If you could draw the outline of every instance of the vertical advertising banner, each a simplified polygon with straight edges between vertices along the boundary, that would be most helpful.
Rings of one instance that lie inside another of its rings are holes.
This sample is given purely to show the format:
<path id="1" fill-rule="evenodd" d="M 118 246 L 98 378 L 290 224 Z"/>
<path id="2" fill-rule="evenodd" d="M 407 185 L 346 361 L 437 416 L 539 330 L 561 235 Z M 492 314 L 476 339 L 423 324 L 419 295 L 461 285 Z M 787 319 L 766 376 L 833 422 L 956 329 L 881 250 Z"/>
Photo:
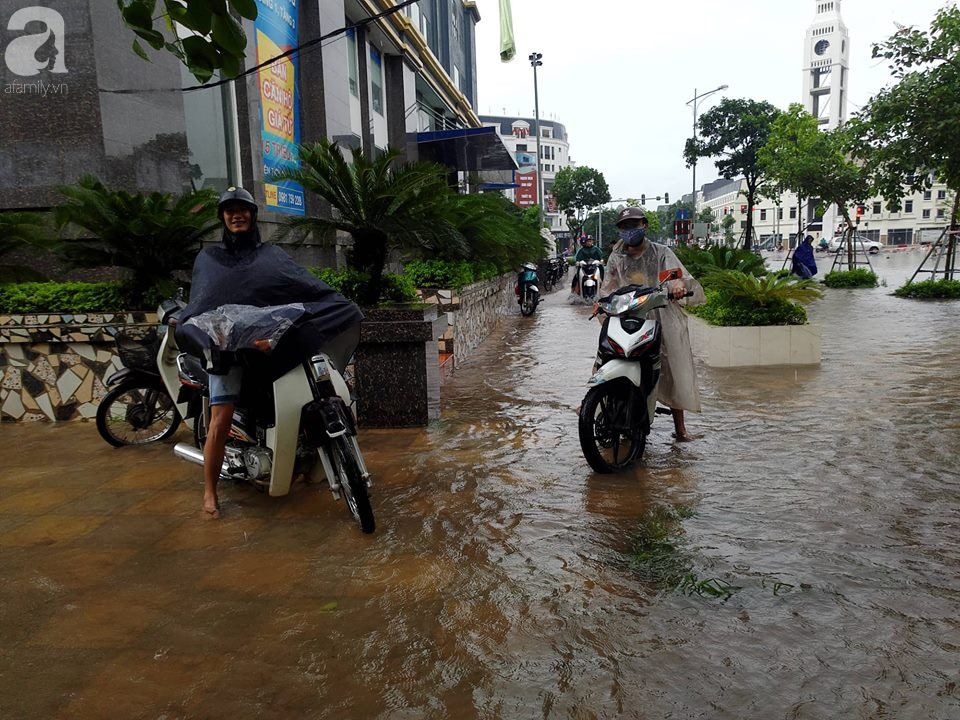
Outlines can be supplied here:
<path id="1" fill-rule="evenodd" d="M 520 207 L 529 207 L 538 204 L 537 189 L 537 174 L 535 169 L 528 172 L 515 171 L 515 181 L 518 185 L 516 192 L 516 197 L 515 204 Z"/>
<path id="2" fill-rule="evenodd" d="M 282 170 L 299 167 L 299 106 L 296 95 L 297 60 L 295 56 L 289 56 L 259 70 L 258 74 L 262 127 L 263 168 L 267 209 L 275 211 L 304 215 L 304 190 L 299 184 L 288 181 L 273 181 Z M 257 0 L 258 16 L 254 24 L 258 65 L 295 47 L 298 43 L 297 22 L 297 0 Z"/>

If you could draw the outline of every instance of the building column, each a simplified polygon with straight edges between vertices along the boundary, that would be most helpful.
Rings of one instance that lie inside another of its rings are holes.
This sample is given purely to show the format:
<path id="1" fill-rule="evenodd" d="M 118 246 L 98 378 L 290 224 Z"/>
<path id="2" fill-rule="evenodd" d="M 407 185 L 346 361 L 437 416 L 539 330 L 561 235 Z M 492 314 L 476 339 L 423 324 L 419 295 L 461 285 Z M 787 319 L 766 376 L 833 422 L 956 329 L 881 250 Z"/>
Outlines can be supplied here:
<path id="1" fill-rule="evenodd" d="M 372 160 L 374 153 L 374 142 L 371 115 L 368 66 L 369 60 L 369 50 L 366 38 L 367 34 L 365 27 L 356 27 L 356 34 L 358 58 L 358 76 L 361 116 L 361 146 L 365 155 Z"/>
<path id="2" fill-rule="evenodd" d="M 418 120 L 416 106 L 416 74 L 402 55 L 384 55 L 385 88 L 387 115 L 388 143 L 391 149 L 401 151 L 403 160 L 412 162 L 418 160 L 418 148 L 416 142 L 416 134 L 418 130 Z"/>
<path id="3" fill-rule="evenodd" d="M 326 106 L 323 52 L 299 53 L 298 60 L 297 97 L 299 102 L 300 116 L 300 140 L 302 144 L 312 144 L 327 138 Z M 299 9 L 299 35 L 302 39 L 322 36 L 319 5 L 315 2 L 300 2 Z M 305 195 L 305 211 L 307 216 L 329 216 L 329 208 L 327 204 L 308 191 Z"/>

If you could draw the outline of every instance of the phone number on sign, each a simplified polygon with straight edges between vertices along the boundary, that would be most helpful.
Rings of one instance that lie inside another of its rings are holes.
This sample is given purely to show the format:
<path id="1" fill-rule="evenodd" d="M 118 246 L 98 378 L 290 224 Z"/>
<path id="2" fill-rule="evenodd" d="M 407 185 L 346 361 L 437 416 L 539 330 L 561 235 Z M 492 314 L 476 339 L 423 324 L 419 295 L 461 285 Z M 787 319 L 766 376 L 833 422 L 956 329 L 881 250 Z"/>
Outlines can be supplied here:
<path id="1" fill-rule="evenodd" d="M 277 194 L 277 201 L 278 205 L 302 207 L 304 202 L 302 194 L 297 193 L 291 193 L 279 188 Z"/>

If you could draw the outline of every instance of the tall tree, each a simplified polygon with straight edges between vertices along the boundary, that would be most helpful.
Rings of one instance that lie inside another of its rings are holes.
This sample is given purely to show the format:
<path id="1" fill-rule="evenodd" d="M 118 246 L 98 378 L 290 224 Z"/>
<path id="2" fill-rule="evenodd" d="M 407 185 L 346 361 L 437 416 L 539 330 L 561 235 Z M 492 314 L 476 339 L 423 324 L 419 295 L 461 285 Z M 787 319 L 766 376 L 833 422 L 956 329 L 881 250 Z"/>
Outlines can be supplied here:
<path id="1" fill-rule="evenodd" d="M 927 32 L 906 27 L 873 48 L 873 57 L 888 59 L 896 84 L 879 92 L 849 122 L 855 156 L 862 160 L 872 175 L 874 189 L 885 198 L 889 209 L 897 208 L 905 193 L 929 189 L 936 180 L 946 184 L 954 194 L 949 227 L 956 232 L 958 225 L 958 204 L 960 200 L 960 55 L 960 9 L 952 4 L 938 11 Z M 956 263 L 956 235 L 951 235 L 947 265 L 951 276 Z"/>
<path id="2" fill-rule="evenodd" d="M 559 209 L 566 214 L 569 226 L 574 237 L 581 234 L 586 211 L 610 201 L 611 197 L 607 183 L 602 172 L 587 166 L 566 167 L 557 172 L 552 188 L 552 192 Z"/>
<path id="3" fill-rule="evenodd" d="M 794 103 L 772 123 L 768 141 L 760 151 L 758 156 L 766 179 L 760 190 L 761 194 L 777 202 L 786 188 L 796 193 L 798 206 L 797 235 L 802 234 L 804 213 L 802 211 L 804 199 L 810 199 L 809 188 L 816 185 L 821 159 L 817 155 L 816 145 L 822 140 L 817 119 L 807 112 L 801 104 Z"/>
<path id="4" fill-rule="evenodd" d="M 748 210 L 745 233 L 745 248 L 751 248 L 753 231 L 753 211 L 763 177 L 763 171 L 758 158 L 759 151 L 766 144 L 772 124 L 781 111 L 768 102 L 743 99 L 724 99 L 716 106 L 701 116 L 698 121 L 699 138 L 688 138 L 683 155 L 689 168 L 699 158 L 717 158 L 714 165 L 724 178 L 731 179 L 742 177 L 745 181 Z"/>
<path id="5" fill-rule="evenodd" d="M 819 198 L 825 207 L 835 203 L 846 224 L 848 260 L 849 267 L 853 266 L 854 245 L 853 236 L 855 225 L 850 213 L 851 204 L 864 201 L 870 192 L 869 175 L 862 163 L 851 158 L 852 137 L 846 128 L 824 131 L 819 131 L 817 120 L 800 106 L 794 104 L 774 122 L 768 141 L 759 154 L 768 188 L 789 187 L 797 192 L 798 196 Z"/>

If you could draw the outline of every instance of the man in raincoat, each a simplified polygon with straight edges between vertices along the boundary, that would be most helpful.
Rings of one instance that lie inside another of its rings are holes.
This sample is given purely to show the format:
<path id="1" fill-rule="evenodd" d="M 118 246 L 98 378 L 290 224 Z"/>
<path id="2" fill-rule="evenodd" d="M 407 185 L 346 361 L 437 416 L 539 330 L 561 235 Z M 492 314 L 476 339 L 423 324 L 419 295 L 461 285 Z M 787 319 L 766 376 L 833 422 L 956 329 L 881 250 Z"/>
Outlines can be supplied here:
<path id="1" fill-rule="evenodd" d="M 693 291 L 693 296 L 687 299 L 687 304 L 702 304 L 705 300 L 703 288 L 687 271 L 671 249 L 646 239 L 647 218 L 642 208 L 626 207 L 620 213 L 616 224 L 621 239 L 614 247 L 608 260 L 606 277 L 601 288 L 601 295 L 605 296 L 626 285 L 657 286 L 661 271 L 679 268 L 684 272 L 681 278 L 670 282 L 669 289 L 671 297 L 678 301 L 689 291 Z M 686 317 L 678 302 L 671 302 L 664 308 L 655 311 L 661 324 L 663 336 L 661 355 L 662 366 L 658 389 L 658 401 L 671 409 L 674 421 L 676 440 L 682 442 L 694 439 L 685 429 L 684 411 L 701 412 L 701 407 Z"/>

